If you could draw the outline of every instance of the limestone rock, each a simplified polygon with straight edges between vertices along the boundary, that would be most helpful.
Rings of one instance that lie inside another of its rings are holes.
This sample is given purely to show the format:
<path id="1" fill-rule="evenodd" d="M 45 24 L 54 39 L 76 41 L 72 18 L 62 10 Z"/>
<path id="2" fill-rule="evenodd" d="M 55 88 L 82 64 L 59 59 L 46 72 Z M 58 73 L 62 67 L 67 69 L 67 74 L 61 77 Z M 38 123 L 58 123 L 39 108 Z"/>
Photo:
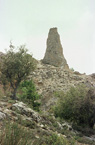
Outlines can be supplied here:
<path id="1" fill-rule="evenodd" d="M 66 122 L 65 121 L 62 125 L 62 127 L 68 130 L 73 130 L 72 126 Z"/>
<path id="2" fill-rule="evenodd" d="M 45 55 L 43 60 L 42 61 L 43 63 L 48 64 L 59 67 L 59 66 L 63 66 L 64 68 L 68 68 L 68 65 L 65 58 L 64 59 L 63 50 L 60 40 L 60 37 L 57 31 L 57 28 L 51 28 L 48 35 L 47 43 L 47 47 Z"/>
<path id="3" fill-rule="evenodd" d="M 27 107 L 27 105 L 22 102 L 18 102 L 14 104 L 13 104 L 11 108 L 12 108 L 12 110 L 16 111 L 20 114 L 25 115 L 32 118 L 33 120 L 34 121 L 39 122 L 41 118 L 40 117 L 36 111 L 32 110 L 32 109 Z"/>
<path id="4" fill-rule="evenodd" d="M 0 120 L 4 120 L 6 117 L 6 115 L 2 112 L 0 112 Z"/>
<path id="5" fill-rule="evenodd" d="M 94 73 L 90 75 L 94 80 L 95 78 L 95 73 Z"/>

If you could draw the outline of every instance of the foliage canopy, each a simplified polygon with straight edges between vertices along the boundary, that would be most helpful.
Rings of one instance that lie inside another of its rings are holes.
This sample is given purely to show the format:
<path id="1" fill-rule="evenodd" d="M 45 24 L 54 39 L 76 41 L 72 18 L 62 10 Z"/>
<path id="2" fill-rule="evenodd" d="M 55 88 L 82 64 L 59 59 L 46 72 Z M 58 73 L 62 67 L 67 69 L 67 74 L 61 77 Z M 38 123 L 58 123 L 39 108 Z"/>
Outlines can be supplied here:
<path id="1" fill-rule="evenodd" d="M 0 64 L 1 78 L 2 83 L 4 86 L 4 87 L 8 84 L 10 85 L 12 94 L 12 98 L 15 99 L 16 99 L 16 95 L 17 89 L 21 81 L 26 79 L 27 77 L 30 73 L 32 71 L 35 69 L 35 62 L 33 58 L 30 54 L 27 53 L 27 48 L 26 50 L 25 45 L 23 45 L 18 48 L 18 51 L 16 51 L 15 52 L 14 47 L 11 47 L 2 58 L 2 60 Z"/>

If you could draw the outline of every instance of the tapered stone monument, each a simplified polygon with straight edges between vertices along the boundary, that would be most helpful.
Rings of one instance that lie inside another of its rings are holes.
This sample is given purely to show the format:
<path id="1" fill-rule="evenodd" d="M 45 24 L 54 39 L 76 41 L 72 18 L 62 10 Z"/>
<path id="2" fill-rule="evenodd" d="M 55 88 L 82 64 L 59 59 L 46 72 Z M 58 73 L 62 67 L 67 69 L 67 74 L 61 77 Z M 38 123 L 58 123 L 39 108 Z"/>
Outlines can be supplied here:
<path id="1" fill-rule="evenodd" d="M 49 31 L 47 42 L 47 46 L 44 58 L 42 61 L 43 63 L 52 65 L 58 67 L 63 66 L 65 68 L 69 68 L 66 60 L 63 54 L 63 49 L 60 41 L 60 37 L 57 31 L 57 28 L 51 28 Z"/>

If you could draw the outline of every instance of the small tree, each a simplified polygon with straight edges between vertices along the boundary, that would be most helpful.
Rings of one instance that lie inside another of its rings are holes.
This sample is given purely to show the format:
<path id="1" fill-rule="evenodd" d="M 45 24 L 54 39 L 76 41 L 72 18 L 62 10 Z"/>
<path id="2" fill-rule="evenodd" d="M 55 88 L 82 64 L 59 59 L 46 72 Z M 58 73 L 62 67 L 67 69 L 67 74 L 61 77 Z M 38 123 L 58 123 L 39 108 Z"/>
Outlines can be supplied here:
<path id="1" fill-rule="evenodd" d="M 35 68 L 35 62 L 33 58 L 30 54 L 27 53 L 27 48 L 26 50 L 25 45 L 20 46 L 18 49 L 19 50 L 15 52 L 14 48 L 11 44 L 10 46 L 10 50 L 6 52 L 5 56 L 2 57 L 2 60 L 0 64 L 1 78 L 2 83 L 4 86 L 8 83 L 10 84 L 11 90 L 12 95 L 10 96 L 14 99 L 17 99 L 16 95 L 17 89 L 22 80 L 25 80 L 32 70 L 33 71 Z"/>

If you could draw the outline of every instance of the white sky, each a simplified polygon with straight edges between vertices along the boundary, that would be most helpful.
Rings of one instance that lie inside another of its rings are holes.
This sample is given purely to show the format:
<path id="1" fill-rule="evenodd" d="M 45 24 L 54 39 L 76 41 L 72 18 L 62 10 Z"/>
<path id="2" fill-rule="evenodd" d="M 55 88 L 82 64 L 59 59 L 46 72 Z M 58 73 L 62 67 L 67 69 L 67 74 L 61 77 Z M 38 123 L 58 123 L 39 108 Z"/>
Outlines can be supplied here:
<path id="1" fill-rule="evenodd" d="M 94 59 L 95 51 L 95 0 L 0 0 L 0 51 L 4 52 L 5 48 L 8 48 L 10 40 L 12 40 L 13 44 L 13 45 L 18 46 L 24 44 L 26 44 L 27 47 L 36 59 L 43 59 L 46 48 L 46 40 L 48 36 L 48 33 L 49 29 L 53 27 L 57 27 L 60 35 L 61 41 L 63 48 L 64 55 L 70 67 L 70 68 L 74 67 L 74 70 L 84 73 L 84 72 L 88 74 L 93 73 L 95 73 L 95 57 Z"/>

